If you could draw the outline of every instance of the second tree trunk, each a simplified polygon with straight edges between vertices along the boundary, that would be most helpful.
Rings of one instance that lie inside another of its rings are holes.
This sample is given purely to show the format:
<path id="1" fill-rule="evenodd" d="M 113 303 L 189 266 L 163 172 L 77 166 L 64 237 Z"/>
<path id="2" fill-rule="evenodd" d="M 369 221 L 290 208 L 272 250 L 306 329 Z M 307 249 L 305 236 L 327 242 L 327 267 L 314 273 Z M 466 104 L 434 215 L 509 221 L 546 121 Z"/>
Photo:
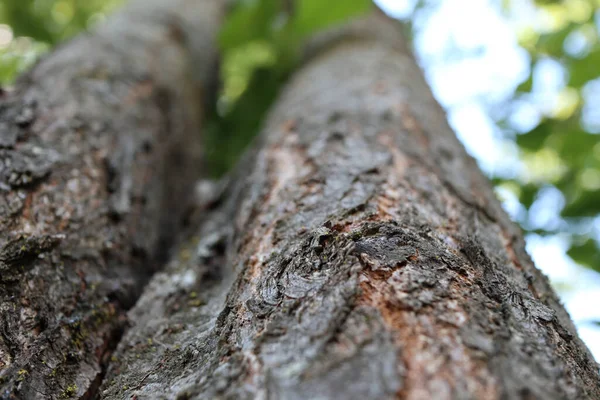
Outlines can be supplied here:
<path id="1" fill-rule="evenodd" d="M 489 184 L 455 137 L 399 34 L 383 16 L 378 16 L 326 38 L 310 61 L 292 80 L 267 121 L 259 147 L 243 164 L 222 208 L 208 218 L 195 242 L 184 248 L 166 271 L 155 277 L 131 315 L 134 326 L 121 343 L 103 392 L 104 399 L 119 399 L 136 393 L 143 397 L 308 399 L 313 398 L 364 399 L 368 398 L 445 399 L 563 399 L 600 398 L 597 367 L 549 285 L 525 253 L 522 235 L 503 212 Z"/>

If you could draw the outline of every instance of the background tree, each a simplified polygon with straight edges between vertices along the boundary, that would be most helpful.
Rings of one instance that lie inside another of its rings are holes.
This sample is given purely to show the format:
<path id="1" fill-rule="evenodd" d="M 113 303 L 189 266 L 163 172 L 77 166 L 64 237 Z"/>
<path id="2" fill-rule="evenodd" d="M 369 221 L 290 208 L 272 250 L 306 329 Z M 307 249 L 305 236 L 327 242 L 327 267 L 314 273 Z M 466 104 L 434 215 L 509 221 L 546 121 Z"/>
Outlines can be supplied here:
<path id="1" fill-rule="evenodd" d="M 93 33 L 76 38 L 47 56 L 0 96 L 0 398 L 93 398 L 103 378 L 109 359 L 125 327 L 125 311 L 134 304 L 145 283 L 167 258 L 169 247 L 178 235 L 191 199 L 191 188 L 199 173 L 200 125 L 216 62 L 215 39 L 222 11 L 219 1 L 194 2 L 194 8 L 182 2 L 142 1 L 129 6 Z"/>

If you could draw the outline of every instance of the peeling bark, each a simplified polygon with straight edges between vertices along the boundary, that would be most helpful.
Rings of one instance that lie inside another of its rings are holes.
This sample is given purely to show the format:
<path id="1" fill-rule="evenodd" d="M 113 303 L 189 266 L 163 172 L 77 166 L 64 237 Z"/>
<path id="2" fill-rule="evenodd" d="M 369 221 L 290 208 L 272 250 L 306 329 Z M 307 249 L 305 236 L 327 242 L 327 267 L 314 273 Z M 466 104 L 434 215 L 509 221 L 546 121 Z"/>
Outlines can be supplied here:
<path id="1" fill-rule="evenodd" d="M 133 305 L 149 277 L 166 257 L 188 201 L 192 185 L 197 176 L 203 103 L 217 55 L 213 43 L 222 10 L 218 0 L 143 1 L 136 2 L 91 34 L 83 35 L 54 51 L 20 79 L 13 90 L 1 93 L 0 104 L 0 399 L 94 398 L 111 354 L 124 328 L 125 311 Z"/>
<path id="2" fill-rule="evenodd" d="M 456 138 L 395 27 L 380 15 L 333 34 L 319 43 L 308 64 L 294 77 L 269 117 L 259 144 L 239 169 L 222 206 L 208 215 L 195 240 L 181 247 L 179 255 L 153 279 L 130 316 L 133 325 L 119 346 L 102 390 L 102 399 L 145 398 L 207 399 L 212 398 L 307 399 L 311 398 L 498 399 L 600 399 L 599 369 L 547 281 L 525 253 L 522 234 L 502 210 L 491 187 Z"/>

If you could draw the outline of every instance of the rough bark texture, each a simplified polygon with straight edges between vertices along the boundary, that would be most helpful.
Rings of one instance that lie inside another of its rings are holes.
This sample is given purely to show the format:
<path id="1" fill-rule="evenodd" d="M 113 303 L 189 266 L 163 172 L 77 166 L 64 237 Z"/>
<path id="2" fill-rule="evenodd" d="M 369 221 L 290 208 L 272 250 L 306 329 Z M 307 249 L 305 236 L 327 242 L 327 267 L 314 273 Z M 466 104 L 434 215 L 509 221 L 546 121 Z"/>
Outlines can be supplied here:
<path id="1" fill-rule="evenodd" d="M 134 303 L 149 276 L 166 256 L 166 251 L 181 220 L 193 181 L 197 177 L 202 103 L 216 55 L 213 43 L 221 13 L 219 0 L 143 1 L 136 2 L 91 35 L 84 35 L 58 49 L 20 79 L 13 90 L 0 94 L 0 399 L 91 398 L 98 389 L 109 357 L 124 328 L 125 313 Z"/>
<path id="2" fill-rule="evenodd" d="M 365 24 L 329 37 L 319 45 L 319 54 L 296 75 L 272 112 L 255 155 L 246 160 L 225 197 L 228 201 L 207 218 L 194 241 L 181 249 L 179 256 L 155 277 L 130 315 L 133 325 L 120 344 L 101 392 L 104 399 L 142 398 L 375 399 L 600 399 L 598 368 L 546 280 L 526 255 L 520 230 L 511 223 L 494 196 L 492 188 L 455 137 L 397 31 L 379 15 Z"/>

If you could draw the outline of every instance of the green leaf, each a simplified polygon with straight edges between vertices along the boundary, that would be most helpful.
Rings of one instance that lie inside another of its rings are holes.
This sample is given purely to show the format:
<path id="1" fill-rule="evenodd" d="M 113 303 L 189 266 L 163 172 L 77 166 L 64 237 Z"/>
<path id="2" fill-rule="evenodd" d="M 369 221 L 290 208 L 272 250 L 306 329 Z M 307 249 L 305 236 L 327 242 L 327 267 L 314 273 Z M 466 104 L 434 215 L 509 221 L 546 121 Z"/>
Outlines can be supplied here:
<path id="1" fill-rule="evenodd" d="M 600 214 L 600 191 L 590 191 L 579 189 L 576 193 L 568 197 L 572 197 L 572 199 L 568 199 L 566 205 L 561 212 L 561 216 L 566 217 L 593 217 Z"/>
<path id="2" fill-rule="evenodd" d="M 516 137 L 516 142 L 518 146 L 524 149 L 532 151 L 536 151 L 542 148 L 547 138 L 551 135 L 553 131 L 554 125 L 552 121 L 546 120 L 541 122 L 538 126 L 529 132 L 524 134 L 521 134 Z"/>
<path id="3" fill-rule="evenodd" d="M 592 150 L 596 144 L 600 143 L 600 135 L 595 134 L 591 134 L 582 130 L 578 123 L 574 121 L 575 123 L 570 125 L 564 124 L 558 128 L 561 129 L 556 132 L 547 140 L 546 145 L 556 150 L 562 159 L 571 168 L 579 168 L 585 166 L 588 162 L 590 158 L 595 158 L 592 152 Z"/>
<path id="4" fill-rule="evenodd" d="M 297 0 L 293 27 L 300 37 L 305 37 L 330 26 L 344 21 L 356 16 L 365 14 L 372 9 L 372 2 L 369 0 L 338 0 L 334 1 L 312 0 Z"/>
<path id="5" fill-rule="evenodd" d="M 18 74 L 22 72 L 33 64 L 41 54 L 48 50 L 48 46 L 43 43 L 30 40 L 23 40 L 18 45 L 14 42 L 4 49 L 0 49 L 0 85 L 6 85 L 11 83 L 16 78 Z"/>
<path id="6" fill-rule="evenodd" d="M 520 187 L 519 201 L 525 208 L 529 209 L 533 203 L 537 196 L 539 189 L 538 185 L 530 184 L 525 184 Z"/>
<path id="7" fill-rule="evenodd" d="M 556 58 L 561 58 L 564 54 L 564 41 L 568 36 L 577 26 L 570 24 L 562 29 L 558 31 L 546 34 L 540 36 L 537 42 L 534 50 L 540 54 L 544 54 Z"/>
<path id="8" fill-rule="evenodd" d="M 580 88 L 585 85 L 589 81 L 600 77 L 600 49 L 595 49 L 585 57 L 580 59 L 573 59 L 568 61 L 567 67 L 569 74 L 569 86 Z"/>
<path id="9" fill-rule="evenodd" d="M 566 253 L 576 262 L 582 265 L 592 269 L 600 272 L 600 248 L 595 240 L 591 239 L 587 239 L 584 243 L 572 245 L 570 249 Z"/>
<path id="10" fill-rule="evenodd" d="M 5 23 L 11 26 L 16 36 L 23 36 L 30 37 L 38 41 L 50 44 L 56 44 L 88 28 L 89 23 L 97 17 L 110 12 L 124 0 L 1 0 L 0 5 L 0 23 Z"/>
<path id="11" fill-rule="evenodd" d="M 532 74 L 529 74 L 528 78 L 520 84 L 519 85 L 516 89 L 517 92 L 526 93 L 527 93 L 531 92 L 533 85 L 533 79 Z"/>
<path id="12" fill-rule="evenodd" d="M 16 37 L 17 36 L 27 36 L 43 42 L 52 43 L 56 42 L 56 34 L 52 32 L 52 24 L 53 20 L 49 14 L 50 14 L 52 4 L 48 2 L 40 2 L 36 10 L 33 0 L 23 0 L 21 1 L 11 0 L 3 2 L 0 17 L 0 22 L 10 25 Z M 41 10 L 44 15 L 39 15 Z"/>
<path id="13" fill-rule="evenodd" d="M 223 50 L 229 50 L 255 40 L 263 40 L 271 38 L 273 33 L 275 20 L 278 14 L 282 11 L 279 1 L 273 0 L 259 0 L 259 1 L 239 3 L 233 11 L 229 15 L 220 33 L 219 42 Z"/>
<path id="14" fill-rule="evenodd" d="M 262 67 L 255 70 L 248 84 L 248 88 L 234 104 L 232 108 L 223 116 L 217 119 L 213 119 L 212 124 L 207 131 L 206 142 L 208 163 L 212 174 L 217 177 L 222 175 L 231 169 L 242 153 L 259 131 L 264 116 L 275 99 L 280 87 L 285 80 L 285 76 L 280 71 Z"/>
<path id="15" fill-rule="evenodd" d="M 586 166 L 589 162 L 590 158 L 594 158 L 592 150 L 596 144 L 600 143 L 600 135 L 589 133 L 582 129 L 579 122 L 579 113 L 567 120 L 545 119 L 536 127 L 529 132 L 522 134 L 516 136 L 516 142 L 518 146 L 525 150 L 532 151 L 538 151 L 543 148 L 547 148 L 555 150 L 565 164 L 571 169 Z"/>

